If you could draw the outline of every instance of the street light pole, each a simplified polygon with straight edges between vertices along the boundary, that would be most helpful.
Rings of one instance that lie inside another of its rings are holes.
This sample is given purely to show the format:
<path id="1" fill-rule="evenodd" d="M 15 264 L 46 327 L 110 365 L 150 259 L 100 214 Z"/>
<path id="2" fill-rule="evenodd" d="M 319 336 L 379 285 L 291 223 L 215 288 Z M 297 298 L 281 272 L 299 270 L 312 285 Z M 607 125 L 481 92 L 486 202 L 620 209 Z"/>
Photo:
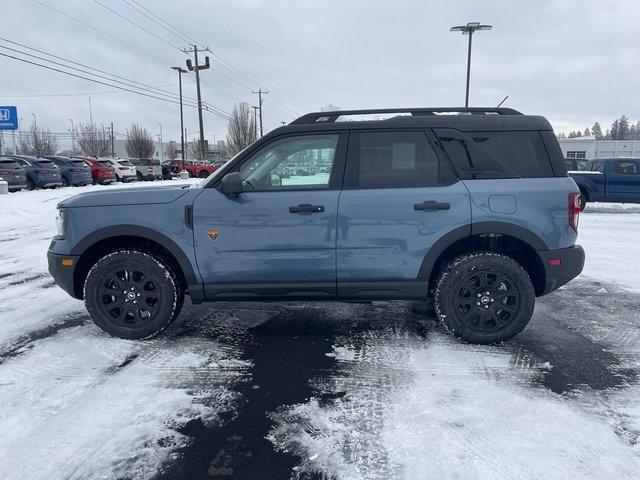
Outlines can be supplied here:
<path id="1" fill-rule="evenodd" d="M 180 113 L 180 117 L 181 139 L 181 143 L 182 161 L 184 162 L 186 158 L 185 153 L 185 140 L 184 133 L 183 110 L 182 82 L 181 77 L 183 73 L 187 73 L 188 71 L 183 69 L 179 67 L 170 67 L 177 71 L 179 75 L 179 91 Z"/>
<path id="2" fill-rule="evenodd" d="M 468 44 L 467 66 L 466 79 L 465 107 L 469 107 L 469 96 L 470 74 L 471 62 L 472 40 L 473 35 L 476 31 L 483 30 L 489 30 L 493 27 L 490 25 L 485 25 L 478 22 L 470 22 L 465 25 L 461 25 L 452 27 L 449 30 L 454 32 L 458 31 L 465 35 L 469 35 Z"/>

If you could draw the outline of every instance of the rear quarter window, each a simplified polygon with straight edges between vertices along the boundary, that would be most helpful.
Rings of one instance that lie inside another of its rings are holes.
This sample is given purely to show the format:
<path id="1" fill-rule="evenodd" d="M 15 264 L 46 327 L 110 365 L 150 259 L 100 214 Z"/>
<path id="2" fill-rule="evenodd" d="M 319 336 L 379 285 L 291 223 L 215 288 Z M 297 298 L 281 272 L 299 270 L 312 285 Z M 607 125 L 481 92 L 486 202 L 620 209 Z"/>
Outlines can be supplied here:
<path id="1" fill-rule="evenodd" d="M 526 178 L 540 178 L 553 177 L 557 175 L 566 175 L 566 167 L 561 160 L 560 172 L 554 173 L 544 141 L 538 131 L 462 132 L 451 129 L 437 129 L 436 132 L 444 149 L 461 177 L 465 179 Z"/>

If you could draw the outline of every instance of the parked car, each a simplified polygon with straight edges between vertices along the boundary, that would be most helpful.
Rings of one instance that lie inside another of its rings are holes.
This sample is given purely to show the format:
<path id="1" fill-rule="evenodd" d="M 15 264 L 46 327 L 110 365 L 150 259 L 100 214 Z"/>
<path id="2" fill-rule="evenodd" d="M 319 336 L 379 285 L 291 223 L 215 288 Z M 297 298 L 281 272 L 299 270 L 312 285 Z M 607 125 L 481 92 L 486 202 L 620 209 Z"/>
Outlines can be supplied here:
<path id="1" fill-rule="evenodd" d="M 57 165 L 60 170 L 62 182 L 64 186 L 84 186 L 92 183 L 91 169 L 84 161 L 80 159 L 61 156 L 45 156 L 44 158 L 51 160 Z"/>
<path id="2" fill-rule="evenodd" d="M 179 160 L 178 167 L 180 171 L 185 170 L 189 173 L 190 177 L 199 178 L 206 178 L 217 170 L 225 162 L 204 163 L 200 161 L 194 160 L 188 160 L 184 162 L 181 160 Z"/>
<path id="3" fill-rule="evenodd" d="M 155 159 L 129 158 L 129 161 L 135 166 L 137 178 L 140 181 L 145 180 L 149 181 L 156 180 L 162 180 L 162 168 L 159 160 Z"/>
<path id="4" fill-rule="evenodd" d="M 553 291 L 581 273 L 585 254 L 577 242 L 579 189 L 567 173 L 561 150 L 548 120 L 503 108 L 410 109 L 410 114 L 378 121 L 335 121 L 353 115 L 407 112 L 401 109 L 310 113 L 268 134 L 237 155 L 208 180 L 195 187 L 173 186 L 87 194 L 66 199 L 59 204 L 58 231 L 48 250 L 49 270 L 59 286 L 84 302 L 94 322 L 111 335 L 135 340 L 158 334 L 176 318 L 188 293 L 193 303 L 223 300 L 324 300 L 433 299 L 436 315 L 458 338 L 482 344 L 509 340 L 525 328 L 533 313 L 535 298 Z M 301 177 L 293 184 L 284 183 L 274 171 L 304 154 L 323 159 L 331 166 L 331 175 Z M 435 115 L 443 111 L 459 112 L 463 115 Z"/>
<path id="5" fill-rule="evenodd" d="M 573 171 L 568 173 L 578 186 L 581 192 L 580 203 L 581 211 L 585 207 L 587 202 L 609 202 L 640 203 L 640 158 L 603 158 L 590 161 L 586 171 Z"/>
<path id="6" fill-rule="evenodd" d="M 98 158 L 98 162 L 103 165 L 107 165 L 111 166 L 114 170 L 118 181 L 125 183 L 137 180 L 137 172 L 135 167 L 128 159 L 116 158 L 118 159 L 103 157 Z"/>
<path id="7" fill-rule="evenodd" d="M 565 159 L 566 166 L 568 171 L 583 171 L 588 169 L 589 160 L 583 159 Z"/>
<path id="8" fill-rule="evenodd" d="M 7 157 L 14 159 L 23 167 L 26 173 L 27 190 L 33 190 L 37 188 L 55 188 L 63 185 L 59 168 L 55 164 L 54 162 L 46 158 L 21 155 L 7 155 Z"/>
<path id="9" fill-rule="evenodd" d="M 15 159 L 7 157 L 0 157 L 0 175 L 8 184 L 9 191 L 18 191 L 27 188 L 27 179 L 24 167 Z"/>
<path id="10" fill-rule="evenodd" d="M 100 161 L 90 157 L 81 156 L 72 158 L 82 160 L 90 167 L 93 184 L 98 184 L 107 185 L 116 181 L 117 181 L 116 171 L 109 162 Z"/>

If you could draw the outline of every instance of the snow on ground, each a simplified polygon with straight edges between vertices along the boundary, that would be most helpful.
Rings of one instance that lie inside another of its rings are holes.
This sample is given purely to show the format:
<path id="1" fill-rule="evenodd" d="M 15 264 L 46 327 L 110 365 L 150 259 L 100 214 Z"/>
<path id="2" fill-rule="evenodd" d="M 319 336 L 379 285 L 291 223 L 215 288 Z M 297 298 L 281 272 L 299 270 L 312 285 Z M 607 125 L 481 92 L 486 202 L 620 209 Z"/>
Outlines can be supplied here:
<path id="1" fill-rule="evenodd" d="M 129 188 L 139 185 L 129 184 L 21 192 L 0 196 L 0 423 L 0 462 L 3 479 L 99 478 L 147 478 L 155 473 L 171 452 L 187 440 L 175 430 L 193 418 L 214 423 L 221 412 L 232 410 L 235 397 L 229 387 L 245 375 L 250 364 L 240 360 L 238 350 L 210 341 L 181 338 L 176 340 L 160 339 L 149 342 L 131 342 L 110 338 L 89 322 L 82 302 L 73 299 L 54 285 L 47 271 L 46 249 L 55 232 L 56 203 L 70 195 L 86 191 L 120 187 Z M 159 184 L 142 184 L 148 188 Z"/>
<path id="2" fill-rule="evenodd" d="M 371 331 L 338 339 L 330 355 L 340 363 L 340 374 L 314 379 L 318 391 L 338 392 L 338 400 L 328 404 L 316 398 L 273 414 L 276 425 L 268 437 L 279 450 L 297 452 L 304 460 L 298 472 L 319 472 L 333 479 L 416 479 L 432 478 L 495 479 L 640 478 L 640 386 L 636 383 L 613 388 L 595 389 L 577 384 L 564 395 L 531 385 L 557 367 L 549 362 L 536 363 L 526 348 L 468 346 L 438 332 L 428 332 L 426 338 L 390 328 L 386 331 Z M 552 351 L 560 347 L 541 335 L 543 321 L 553 322 L 560 335 L 593 344 L 595 349 L 616 354 L 621 364 L 608 366 L 608 375 L 640 370 L 640 312 L 636 311 L 639 297 L 628 290 L 640 291 L 640 215 L 631 208 L 617 210 L 611 205 L 596 205 L 581 216 L 579 243 L 585 247 L 587 259 L 583 275 L 554 294 L 539 300 L 530 327 L 528 341 L 550 342 L 543 347 Z M 593 358 L 576 358 L 575 362 L 591 362 Z M 389 316 L 390 325 L 403 317 Z"/>
<path id="3" fill-rule="evenodd" d="M 363 308 L 380 317 L 377 326 L 336 337 L 329 355 L 336 367 L 309 380 L 317 391 L 333 393 L 331 402 L 321 396 L 268 413 L 276 424 L 268 436 L 276 449 L 297 452 L 303 460 L 297 472 L 316 471 L 339 479 L 518 478 L 637 478 L 640 467 L 640 386 L 636 383 L 600 389 L 577 385 L 568 392 L 556 393 L 535 383 L 559 368 L 552 361 L 536 359 L 529 340 L 559 354 L 566 346 L 542 335 L 553 324 L 558 334 L 620 359 L 617 365 L 605 365 L 603 375 L 614 377 L 626 369 L 640 371 L 640 293 L 640 242 L 640 207 L 590 204 L 581 217 L 579 241 L 588 255 L 583 276 L 539 302 L 533 320 L 521 340 L 495 347 L 468 346 L 446 335 L 424 316 L 408 313 L 401 303 L 378 302 Z M 176 429 L 195 418 L 216 425 L 223 412 L 234 411 L 240 400 L 233 386 L 252 372 L 241 345 L 187 335 L 165 336 L 143 343 L 109 338 L 89 321 L 83 305 L 54 286 L 47 272 L 46 250 L 55 230 L 56 203 L 70 195 L 117 185 L 24 192 L 0 196 L 0 468 L 2 479 L 101 478 L 149 478 L 189 440 Z M 362 322 L 356 305 L 339 309 L 348 324 Z M 417 330 L 405 328 L 408 321 L 418 325 Z"/>
<path id="4" fill-rule="evenodd" d="M 640 205 L 625 204 L 613 205 L 628 208 L 617 210 L 626 214 L 610 213 L 614 211 L 609 204 L 588 204 L 587 209 L 581 214 L 580 219 L 578 243 L 582 245 L 585 250 L 586 256 L 585 267 L 582 275 L 602 281 L 613 282 L 633 291 L 640 291 Z M 608 213 L 600 213 L 602 210 Z"/>

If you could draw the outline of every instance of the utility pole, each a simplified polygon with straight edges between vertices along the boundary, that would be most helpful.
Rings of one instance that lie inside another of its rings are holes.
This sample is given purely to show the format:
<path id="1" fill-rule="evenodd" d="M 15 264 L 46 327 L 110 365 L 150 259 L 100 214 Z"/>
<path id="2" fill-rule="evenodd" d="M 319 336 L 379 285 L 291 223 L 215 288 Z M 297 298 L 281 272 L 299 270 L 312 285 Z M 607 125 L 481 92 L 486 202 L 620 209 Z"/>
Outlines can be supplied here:
<path id="1" fill-rule="evenodd" d="M 256 140 L 258 138 L 257 133 L 257 110 L 260 108 L 257 106 L 252 106 L 252 107 L 254 110 L 254 132 Z"/>
<path id="2" fill-rule="evenodd" d="M 186 158 L 185 153 L 185 143 L 183 113 L 183 106 L 182 83 L 182 73 L 187 73 L 187 71 L 178 66 L 179 67 L 170 67 L 178 72 L 179 80 L 179 91 L 180 113 L 180 119 L 181 139 L 181 143 L 182 161 L 184 162 Z"/>
<path id="3" fill-rule="evenodd" d="M 269 91 L 264 91 L 260 89 L 257 91 L 258 92 L 254 91 L 251 93 L 258 94 L 259 100 L 259 106 L 260 128 L 260 137 L 264 136 L 263 135 L 263 125 L 262 106 L 263 102 L 262 95 L 267 93 L 268 95 Z"/>
<path id="4" fill-rule="evenodd" d="M 466 86 L 465 103 L 465 107 L 468 107 L 469 101 L 469 87 L 470 79 L 471 57 L 472 39 L 473 35 L 476 31 L 483 30 L 489 30 L 493 27 L 490 25 L 483 25 L 478 22 L 470 22 L 465 25 L 461 25 L 455 26 L 450 28 L 450 30 L 455 32 L 459 31 L 464 35 L 469 35 L 468 44 L 467 66 L 466 79 Z"/>
<path id="5" fill-rule="evenodd" d="M 184 50 L 185 53 L 194 53 L 194 64 L 192 64 L 191 59 L 186 60 L 186 65 L 189 71 L 195 71 L 196 79 L 197 94 L 200 135 L 200 160 L 205 160 L 205 148 L 204 133 L 202 109 L 201 93 L 199 71 L 210 68 L 210 60 L 208 56 L 205 56 L 205 61 L 204 65 L 198 65 L 198 48 L 196 44 L 191 50 Z"/>
<path id="6" fill-rule="evenodd" d="M 163 144 L 162 125 L 160 124 L 158 124 L 160 128 L 160 133 L 159 137 L 160 143 L 161 161 L 162 164 L 164 161 L 164 151 Z"/>
<path id="7" fill-rule="evenodd" d="M 92 112 L 91 102 L 91 98 L 90 96 L 88 97 L 89 109 L 90 121 L 90 125 L 93 125 Z"/>
<path id="8" fill-rule="evenodd" d="M 282 126 L 285 126 L 286 124 L 285 120 L 284 122 L 283 120 L 281 123 Z"/>
<path id="9" fill-rule="evenodd" d="M 72 119 L 70 117 L 69 120 L 71 123 L 71 132 L 72 150 L 72 154 L 75 155 L 75 134 L 74 123 Z"/>
<path id="10" fill-rule="evenodd" d="M 111 135 L 111 146 L 112 158 L 116 158 L 115 154 L 115 150 L 114 131 L 113 123 L 112 121 L 110 125 Z"/>

